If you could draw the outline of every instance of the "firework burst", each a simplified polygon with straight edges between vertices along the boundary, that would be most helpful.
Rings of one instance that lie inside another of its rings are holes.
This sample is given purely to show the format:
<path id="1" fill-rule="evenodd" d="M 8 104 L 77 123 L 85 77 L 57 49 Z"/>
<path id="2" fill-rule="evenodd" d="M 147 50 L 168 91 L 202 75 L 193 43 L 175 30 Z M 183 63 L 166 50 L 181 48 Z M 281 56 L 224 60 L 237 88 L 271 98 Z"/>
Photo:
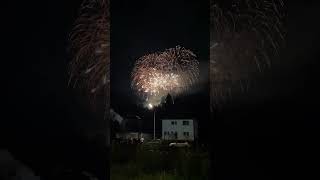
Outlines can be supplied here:
<path id="1" fill-rule="evenodd" d="M 70 65 L 70 78 L 69 85 L 85 87 L 83 88 L 90 97 L 95 97 L 99 92 L 106 96 L 107 109 L 109 104 L 109 91 L 110 87 L 109 83 L 110 53 L 110 23 L 109 4 L 109 0 L 86 0 L 81 4 L 80 15 L 76 22 L 71 34 L 70 39 L 71 44 L 70 49 L 73 56 L 74 57 Z"/>
<path id="2" fill-rule="evenodd" d="M 285 16 L 284 9 L 284 3 L 280 0 L 244 0 L 230 1 L 231 3 L 222 7 L 218 2 L 211 0 L 210 3 L 210 87 L 211 105 L 215 107 L 223 102 L 227 99 L 231 99 L 233 91 L 246 91 L 249 87 L 249 79 L 256 73 L 261 73 L 266 69 L 271 67 L 272 61 L 270 60 L 277 57 L 281 49 L 284 45 L 286 34 L 285 28 L 283 24 Z"/>
<path id="3" fill-rule="evenodd" d="M 146 55 L 140 58 L 136 61 L 135 66 L 132 72 L 132 87 L 135 91 L 139 97 L 141 97 L 145 104 L 155 106 L 159 105 L 164 97 L 168 94 L 175 96 L 179 95 L 185 92 L 198 81 L 199 77 L 199 63 L 196 58 L 196 55 L 191 51 L 179 46 L 174 47 L 166 50 L 162 52 L 158 52 Z"/>

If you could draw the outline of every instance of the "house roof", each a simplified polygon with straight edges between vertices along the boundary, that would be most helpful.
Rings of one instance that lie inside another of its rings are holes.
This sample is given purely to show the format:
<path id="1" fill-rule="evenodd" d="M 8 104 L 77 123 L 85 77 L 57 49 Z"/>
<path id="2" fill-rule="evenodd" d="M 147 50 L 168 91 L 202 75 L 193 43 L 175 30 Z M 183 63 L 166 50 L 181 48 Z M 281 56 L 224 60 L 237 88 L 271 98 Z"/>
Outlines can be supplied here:
<path id="1" fill-rule="evenodd" d="M 179 118 L 174 118 L 168 119 L 170 118 L 167 118 L 163 119 L 160 120 L 164 121 L 166 120 L 170 121 L 175 120 L 179 121 L 184 120 L 195 120 L 192 118 L 181 118 L 177 119 Z"/>

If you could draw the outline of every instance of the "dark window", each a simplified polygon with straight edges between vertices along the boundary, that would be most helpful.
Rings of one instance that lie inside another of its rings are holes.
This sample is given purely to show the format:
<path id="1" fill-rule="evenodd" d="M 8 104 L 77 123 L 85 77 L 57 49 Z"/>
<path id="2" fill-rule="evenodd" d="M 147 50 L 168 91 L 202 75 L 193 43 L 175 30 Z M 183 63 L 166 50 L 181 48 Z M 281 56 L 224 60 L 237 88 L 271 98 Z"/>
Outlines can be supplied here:
<path id="1" fill-rule="evenodd" d="M 189 132 L 183 132 L 184 136 L 189 136 Z"/>
<path id="2" fill-rule="evenodd" d="M 189 125 L 189 121 L 183 121 L 183 125 Z"/>
<path id="3" fill-rule="evenodd" d="M 171 124 L 174 125 L 176 123 L 173 121 L 171 121 Z"/>

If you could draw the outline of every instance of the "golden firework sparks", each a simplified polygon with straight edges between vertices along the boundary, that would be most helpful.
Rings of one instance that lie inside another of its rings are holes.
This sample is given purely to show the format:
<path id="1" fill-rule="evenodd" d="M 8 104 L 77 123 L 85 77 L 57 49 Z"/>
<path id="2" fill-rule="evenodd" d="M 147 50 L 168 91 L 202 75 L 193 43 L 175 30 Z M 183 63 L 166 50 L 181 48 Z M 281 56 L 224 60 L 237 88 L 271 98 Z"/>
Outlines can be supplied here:
<path id="1" fill-rule="evenodd" d="M 185 92 L 198 81 L 199 75 L 199 63 L 196 58 L 196 55 L 191 51 L 179 46 L 174 47 L 166 50 L 162 52 L 158 52 L 146 55 L 138 59 L 133 70 L 132 75 L 132 86 L 138 95 L 140 97 L 145 101 L 145 105 L 149 105 L 156 106 L 160 104 L 163 98 L 168 94 L 175 96 Z"/>

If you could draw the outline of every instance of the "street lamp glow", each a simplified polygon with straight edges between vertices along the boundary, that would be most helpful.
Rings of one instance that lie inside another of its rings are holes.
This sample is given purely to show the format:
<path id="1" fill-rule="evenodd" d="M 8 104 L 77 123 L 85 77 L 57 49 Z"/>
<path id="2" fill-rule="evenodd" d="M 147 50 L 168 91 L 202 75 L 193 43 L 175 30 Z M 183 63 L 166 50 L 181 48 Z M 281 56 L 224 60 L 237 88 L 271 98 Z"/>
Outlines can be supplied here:
<path id="1" fill-rule="evenodd" d="M 154 108 L 153 107 L 153 106 L 150 102 L 148 105 L 149 110 L 150 109 Z"/>

